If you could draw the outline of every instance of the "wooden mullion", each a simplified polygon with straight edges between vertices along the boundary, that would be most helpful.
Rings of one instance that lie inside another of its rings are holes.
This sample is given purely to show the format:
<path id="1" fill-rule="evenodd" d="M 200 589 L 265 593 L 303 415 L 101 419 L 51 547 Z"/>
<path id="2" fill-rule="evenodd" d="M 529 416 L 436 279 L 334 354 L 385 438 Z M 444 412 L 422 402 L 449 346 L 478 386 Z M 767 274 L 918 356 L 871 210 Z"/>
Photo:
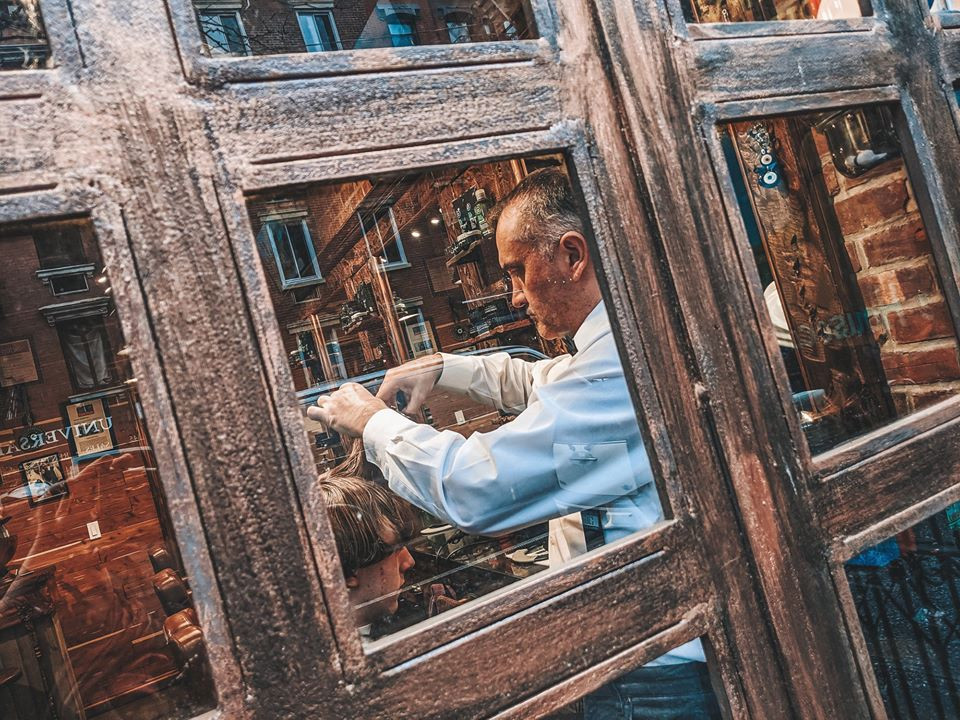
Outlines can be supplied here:
<path id="1" fill-rule="evenodd" d="M 442 648 L 412 660 L 392 670 L 356 683 L 351 692 L 329 697 L 325 717 L 399 717 L 423 720 L 471 720 L 491 715 L 543 691 L 570 676 L 589 671 L 603 661 L 687 620 L 690 624 L 674 637 L 680 643 L 707 631 L 706 620 L 694 610 L 704 603 L 706 591 L 701 582 L 684 571 L 692 559 L 687 552 L 666 550 L 630 564 Z M 651 643 L 633 657 L 637 664 L 647 663 L 665 650 L 657 643 Z"/>
<path id="2" fill-rule="evenodd" d="M 873 31 L 835 34 L 748 38 L 732 40 L 703 40 L 692 43 L 692 51 L 696 72 L 696 81 L 700 99 L 715 102 L 782 95 L 808 94 L 884 86 L 896 83 L 898 56 L 893 52 L 889 35 L 882 25 Z"/>
<path id="3" fill-rule="evenodd" d="M 882 452 L 898 445 L 911 438 L 929 431 L 960 416 L 960 398 L 949 398 L 840 445 L 814 457 L 812 463 L 815 475 L 825 479 L 840 474 L 844 469 L 865 461 Z"/>
<path id="4" fill-rule="evenodd" d="M 236 170 L 246 194 L 306 183 L 327 182 L 367 175 L 398 173 L 411 170 L 411 148 L 396 148 L 372 153 L 355 153 L 301 161 L 256 165 L 238 162 Z M 546 130 L 512 133 L 507 135 L 419 145 L 416 149 L 416 166 L 418 170 L 447 166 L 452 163 L 484 162 L 523 154 L 557 152 L 573 145 L 582 137 L 582 130 L 574 123 L 559 123 Z"/>
<path id="5" fill-rule="evenodd" d="M 757 327 L 758 308 L 747 286 L 702 146 L 702 138 L 689 113 L 692 97 L 716 95 L 719 81 L 707 83 L 689 73 L 684 54 L 676 55 L 663 45 L 663 20 L 645 4 L 611 2 L 598 3 L 607 41 L 613 49 L 610 63 L 622 94 L 620 103 L 646 185 L 655 189 L 650 196 L 676 289 L 684 324 L 692 342 L 700 372 L 701 397 L 716 428 L 713 441 L 723 447 L 738 515 L 751 548 L 758 579 L 789 675 L 787 679 L 797 714 L 806 717 L 866 717 L 868 713 L 855 662 L 843 632 L 842 616 L 826 566 L 817 569 L 820 544 L 803 481 L 779 404 L 766 401 L 777 393 Z M 891 84 L 895 62 L 874 34 L 858 34 L 854 37 L 771 38 L 745 41 L 699 41 L 687 46 L 690 63 L 704 60 L 704 48 L 712 47 L 732 90 L 737 94 L 784 94 L 782 87 L 829 90 Z M 794 67 L 801 48 L 812 64 L 801 63 L 803 78 L 781 77 Z M 756 701 L 756 670 L 744 673 L 748 699 Z M 856 71 L 843 72 L 844 53 L 857 57 Z M 770 69 L 771 59 L 792 57 L 778 73 Z M 782 708 L 752 711 L 759 717 L 784 715 Z M 738 636 L 736 648 L 747 649 L 750 642 Z M 771 50 L 759 59 L 750 53 L 755 49 Z M 816 627 L 801 619 L 817 616 Z M 626 18 L 635 11 L 638 15 L 632 24 Z M 608 11 L 617 20 L 604 23 Z"/>
<path id="6" fill-rule="evenodd" d="M 157 467 L 166 502 L 178 509 L 169 519 L 191 585 L 192 599 L 203 628 L 204 643 L 217 693 L 217 708 L 228 714 L 242 717 L 244 712 L 242 673 L 234 653 L 233 640 L 218 585 L 217 574 L 205 541 L 206 532 L 196 500 L 196 490 L 180 439 L 178 424 L 166 421 L 174 415 L 167 385 L 166 370 L 157 350 L 157 343 L 147 311 L 147 301 L 142 292 L 138 270 L 131 249 L 131 241 L 121 209 L 101 196 L 91 206 L 91 216 L 104 266 L 110 269 L 110 282 L 126 344 L 134 350 L 131 361 L 137 380 L 137 390 L 150 434 L 150 444 Z M 95 193 L 85 193 L 91 201 Z"/>
<path id="7" fill-rule="evenodd" d="M 866 531 L 888 518 L 908 511 L 936 497 L 945 506 L 956 496 L 960 497 L 960 418 L 954 418 L 873 457 L 826 479 L 817 491 L 815 501 L 821 524 L 832 543 Z M 922 519 L 904 516 L 900 530 Z"/>
<path id="8" fill-rule="evenodd" d="M 595 577 L 615 571 L 623 566 L 638 562 L 666 548 L 687 548 L 693 545 L 691 534 L 695 531 L 689 525 L 685 528 L 674 522 L 668 522 L 637 538 L 630 538 L 605 547 L 589 556 L 570 561 L 562 566 L 531 578 L 521 586 L 510 585 L 461 609 L 437 618 L 423 627 L 411 629 L 372 644 L 368 651 L 371 665 L 381 670 L 385 670 L 413 657 L 425 653 L 495 622 L 501 621 L 536 604 L 571 590 Z M 644 582 L 677 584 L 678 578 L 645 576 Z"/>
<path id="9" fill-rule="evenodd" d="M 634 308 L 647 354 L 674 445 L 686 449 L 676 457 L 684 496 L 701 514 L 705 572 L 722 598 L 728 598 L 721 623 L 735 654 L 720 658 L 725 667 L 734 666 L 743 684 L 744 708 L 755 717 L 785 717 L 790 700 L 766 627 L 755 624 L 772 606 L 758 606 L 752 583 L 730 567 L 726 552 L 741 553 L 736 565 L 764 578 L 773 594 L 777 621 L 789 625 L 803 616 L 840 616 L 822 587 L 802 589 L 790 563 L 768 562 L 783 557 L 790 536 L 766 537 L 760 528 L 778 527 L 779 519 L 762 520 L 759 515 L 775 506 L 767 488 L 755 448 L 744 450 L 729 467 L 711 453 L 727 430 L 717 426 L 712 397 L 719 363 L 715 356 L 708 361 L 706 375 L 697 370 L 685 347 L 688 329 L 705 304 L 716 310 L 716 299 L 703 281 L 720 266 L 713 261 L 708 272 L 697 259 L 704 248 L 720 244 L 725 232 L 703 208 L 720 206 L 695 178 L 711 177 L 695 130 L 689 127 L 689 82 L 664 37 L 667 25 L 663 16 L 651 17 L 647 5 L 614 1 L 597 3 L 607 64 L 614 74 L 615 89 L 609 101 L 591 102 L 589 118 L 603 156 L 609 195 L 631 201 L 624 205 L 656 210 L 656 224 L 618 208 L 613 218 L 623 239 L 615 256 L 619 274 L 627 280 L 628 297 L 617 307 Z M 795 687 L 795 712 L 828 717 L 860 717 L 863 707 L 856 690 L 855 667 L 827 622 L 819 638 L 794 627 L 780 646 L 792 663 L 811 672 L 810 679 L 795 671 L 786 681 Z M 611 107 L 619 112 L 618 122 L 625 127 L 637 165 L 622 164 L 616 151 L 624 135 L 609 133 Z M 723 321 L 706 320 L 709 330 L 694 341 L 697 353 L 721 340 Z M 831 673 L 812 671 L 810 659 L 830 656 Z M 827 675 L 838 679 L 838 667 L 850 681 L 824 685 L 819 679 Z M 754 536 L 748 549 L 730 542 L 742 533 Z M 663 274 L 667 262 L 675 274 L 672 285 Z M 743 418 L 734 421 L 736 435 L 743 435 Z M 742 387 L 729 385 L 730 392 L 742 399 Z M 732 502 L 731 494 L 739 491 L 747 496 Z M 642 178 L 640 189 L 630 181 L 632 177 Z M 668 258 L 675 254 L 684 259 L 674 264 Z M 666 258 L 659 242 L 668 244 Z M 588 83 L 593 93 L 600 83 Z M 806 601 L 812 606 L 797 610 Z"/>
<path id="10" fill-rule="evenodd" d="M 517 132 L 545 130 L 561 122 L 559 84 L 560 70 L 555 64 L 520 64 L 396 73 L 321 80 L 308 80 L 230 86 L 210 94 L 207 122 L 223 155 L 235 166 L 244 163 L 265 167 L 286 162 L 303 163 L 366 151 L 387 152 L 398 149 L 410 150 L 424 144 L 462 141 Z M 465 85 L 483 99 L 482 106 L 473 102 L 451 113 L 451 99 L 461 96 Z M 390 118 L 384 119 L 385 98 L 389 98 Z M 304 116 L 323 119 L 304 123 Z"/>
<path id="11" fill-rule="evenodd" d="M 696 40 L 751 39 L 762 37 L 806 35 L 826 35 L 839 33 L 870 32 L 878 29 L 881 23 L 876 17 L 865 17 L 826 21 L 813 21 L 806 19 L 763 22 L 699 23 L 688 23 L 686 30 L 690 37 Z"/>
<path id="12" fill-rule="evenodd" d="M 655 657 L 683 643 L 693 636 L 691 630 L 702 623 L 707 611 L 706 607 L 702 606 L 691 610 L 692 619 L 685 618 L 675 625 L 589 668 L 526 700 L 495 715 L 491 720 L 525 720 L 542 717 L 565 706 L 623 674 L 639 667 L 643 657 Z"/>

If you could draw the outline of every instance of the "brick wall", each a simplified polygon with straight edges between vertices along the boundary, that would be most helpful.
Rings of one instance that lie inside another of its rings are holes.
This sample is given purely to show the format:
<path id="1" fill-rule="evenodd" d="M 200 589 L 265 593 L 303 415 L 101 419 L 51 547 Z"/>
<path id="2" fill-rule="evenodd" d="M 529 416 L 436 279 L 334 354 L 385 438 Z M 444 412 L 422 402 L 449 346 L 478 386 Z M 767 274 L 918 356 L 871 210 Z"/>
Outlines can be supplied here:
<path id="1" fill-rule="evenodd" d="M 814 132 L 826 182 L 869 318 L 872 331 L 880 349 L 882 363 L 899 414 L 910 412 L 960 391 L 960 363 L 957 339 L 939 284 L 930 247 L 902 160 L 898 159 L 885 163 L 857 178 L 850 178 L 836 172 L 823 136 Z"/>

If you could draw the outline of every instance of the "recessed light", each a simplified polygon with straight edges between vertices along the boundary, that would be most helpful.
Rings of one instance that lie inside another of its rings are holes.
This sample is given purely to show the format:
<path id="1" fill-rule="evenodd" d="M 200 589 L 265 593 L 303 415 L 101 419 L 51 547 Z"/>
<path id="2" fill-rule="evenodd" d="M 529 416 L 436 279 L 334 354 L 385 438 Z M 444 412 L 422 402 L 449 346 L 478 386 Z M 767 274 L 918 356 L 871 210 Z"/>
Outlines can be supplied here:
<path id="1" fill-rule="evenodd" d="M 439 225 L 441 221 L 442 220 L 438 217 L 432 217 L 429 222 L 433 225 Z"/>
<path id="2" fill-rule="evenodd" d="M 411 235 L 413 238 L 417 238 L 421 237 L 421 232 L 418 230 L 413 230 L 412 232 L 411 230 Z"/>

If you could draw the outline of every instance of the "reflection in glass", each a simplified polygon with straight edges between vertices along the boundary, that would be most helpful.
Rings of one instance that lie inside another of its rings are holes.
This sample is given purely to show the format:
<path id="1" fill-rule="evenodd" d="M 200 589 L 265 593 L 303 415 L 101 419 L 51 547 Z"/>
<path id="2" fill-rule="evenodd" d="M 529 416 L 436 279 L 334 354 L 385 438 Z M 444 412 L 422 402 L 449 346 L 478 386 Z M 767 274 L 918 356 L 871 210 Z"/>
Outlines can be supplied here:
<path id="1" fill-rule="evenodd" d="M 562 157 L 552 155 L 365 178 L 345 183 L 294 187 L 250 197 L 247 207 L 286 350 L 299 363 L 307 332 L 320 355 L 307 373 L 295 365 L 290 372 L 304 412 L 349 380 L 377 392 L 390 368 L 413 361 L 435 370 L 423 392 L 404 388 L 384 389 L 387 404 L 403 412 L 383 409 L 366 425 L 362 442 L 327 431 L 319 421 L 306 420 L 318 469 L 327 473 L 324 495 L 330 505 L 359 507 L 359 515 L 381 514 L 377 533 L 334 519 L 345 575 L 367 635 L 373 639 L 517 582 L 593 548 L 651 526 L 663 515 L 605 310 Z M 562 212 L 547 226 L 541 218 L 519 226 L 536 229 L 527 243 L 511 230 L 503 247 L 495 236 L 491 210 L 539 167 L 536 182 L 548 182 L 565 198 Z M 272 251 L 269 228 L 276 218 L 302 215 L 322 276 L 312 300 L 300 301 L 283 285 L 284 267 Z M 572 252 L 530 250 L 559 242 L 564 235 L 579 243 L 584 264 L 576 278 L 560 265 Z M 371 599 L 395 597 L 396 605 L 364 601 L 367 577 L 381 584 Z M 370 604 L 388 610 L 375 619 L 359 611 Z M 697 644 L 678 659 L 703 660 Z M 413 505 L 416 525 L 405 518 Z"/>
<path id="2" fill-rule="evenodd" d="M 193 0 L 206 51 L 212 55 L 263 55 L 410 46 L 485 42 L 536 38 L 537 34 L 528 0 L 508 0 L 493 2 L 482 0 L 454 0 L 445 3 L 438 0 L 385 1 L 370 5 L 359 5 L 351 0 L 341 0 L 320 4 L 282 2 L 278 0 L 253 0 L 236 4 Z"/>
<path id="3" fill-rule="evenodd" d="M 723 128 L 721 136 L 771 318 L 803 428 L 814 454 L 952 395 L 960 389 L 960 362 L 954 325 L 939 284 L 930 246 L 893 128 L 891 108 L 874 106 L 832 112 L 730 123 Z"/>
<path id="4" fill-rule="evenodd" d="M 669 653 L 648 665 L 629 671 L 579 700 L 548 715 L 545 720 L 631 720 L 643 718 L 655 718 L 659 720 L 719 720 L 722 716 L 717 698 L 711 683 L 706 663 L 689 663 L 681 665 L 661 665 L 659 661 L 671 655 Z"/>
<path id="5" fill-rule="evenodd" d="M 871 16 L 872 10 L 869 0 L 689 0 L 683 4 L 687 22 L 709 23 L 747 22 L 785 20 L 835 20 Z"/>
<path id="6" fill-rule="evenodd" d="M 203 637 L 167 511 L 137 387 L 111 295 L 110 280 L 88 222 L 76 221 L 3 228 L 0 241 L 6 269 L 0 283 L 0 718 L 56 718 L 76 720 L 99 715 L 132 720 L 191 716 L 214 705 Z"/>
<path id="7" fill-rule="evenodd" d="M 864 551 L 846 563 L 845 568 L 877 682 L 890 719 L 952 720 L 960 715 L 960 691 L 956 682 L 960 674 L 960 536 L 960 505 L 953 505 L 942 512 Z"/>
<path id="8" fill-rule="evenodd" d="M 41 16 L 38 0 L 0 0 L 0 70 L 42 68 L 47 66 L 49 59 L 49 47 Z"/>

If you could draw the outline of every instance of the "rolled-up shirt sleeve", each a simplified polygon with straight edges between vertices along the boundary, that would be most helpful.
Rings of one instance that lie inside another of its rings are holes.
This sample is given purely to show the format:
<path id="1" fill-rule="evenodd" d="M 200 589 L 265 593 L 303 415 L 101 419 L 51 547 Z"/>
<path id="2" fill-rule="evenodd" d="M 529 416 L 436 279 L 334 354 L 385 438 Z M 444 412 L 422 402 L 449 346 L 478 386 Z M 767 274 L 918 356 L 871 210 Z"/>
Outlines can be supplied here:
<path id="1" fill-rule="evenodd" d="M 381 469 L 392 490 L 430 513 L 470 533 L 496 535 L 584 509 L 608 506 L 652 488 L 652 474 L 622 376 L 587 378 L 570 375 L 538 389 L 523 412 L 511 422 L 487 433 L 478 432 L 466 438 L 455 432 L 418 424 L 391 410 L 380 410 L 365 426 L 363 437 L 367 458 Z"/>
<path id="2" fill-rule="evenodd" d="M 457 355 L 442 353 L 443 369 L 437 384 L 438 388 L 463 393 L 476 402 L 492 405 L 498 409 L 513 414 L 518 414 L 527 406 L 535 375 L 546 370 L 555 360 L 550 359 L 533 362 L 511 357 L 508 353 L 496 353 L 482 357 Z"/>

